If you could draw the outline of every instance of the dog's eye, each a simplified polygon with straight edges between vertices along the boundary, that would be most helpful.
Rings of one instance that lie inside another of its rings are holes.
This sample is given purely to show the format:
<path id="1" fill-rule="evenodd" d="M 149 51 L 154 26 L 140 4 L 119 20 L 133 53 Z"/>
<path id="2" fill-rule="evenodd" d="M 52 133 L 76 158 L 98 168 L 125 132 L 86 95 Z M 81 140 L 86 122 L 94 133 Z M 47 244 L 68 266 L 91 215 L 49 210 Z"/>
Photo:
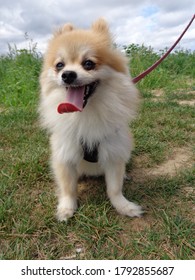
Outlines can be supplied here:
<path id="1" fill-rule="evenodd" d="M 82 64 L 83 68 L 86 70 L 93 70 L 94 69 L 96 65 L 93 61 L 89 60 L 85 60 Z"/>
<path id="2" fill-rule="evenodd" d="M 56 69 L 59 71 L 63 69 L 65 65 L 63 62 L 60 62 L 56 64 Z"/>

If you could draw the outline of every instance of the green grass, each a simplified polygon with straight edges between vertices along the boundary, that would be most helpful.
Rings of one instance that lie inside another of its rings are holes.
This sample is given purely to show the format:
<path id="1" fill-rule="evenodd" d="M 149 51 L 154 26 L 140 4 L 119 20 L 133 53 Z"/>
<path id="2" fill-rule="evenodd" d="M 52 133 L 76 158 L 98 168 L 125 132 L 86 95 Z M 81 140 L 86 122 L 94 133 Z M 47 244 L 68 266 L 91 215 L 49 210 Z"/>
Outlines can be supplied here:
<path id="1" fill-rule="evenodd" d="M 0 125 L 1 129 L 0 164 L 0 259 L 191 259 L 195 259 L 194 236 L 194 200 L 195 170 L 193 164 L 194 160 L 195 112 L 193 104 L 182 105 L 181 101 L 193 101 L 195 92 L 195 53 L 183 50 L 178 51 L 172 54 L 154 71 L 138 84 L 142 97 L 142 105 L 138 118 L 132 125 L 136 145 L 130 162 L 127 167 L 127 173 L 131 176 L 131 181 L 125 181 L 124 190 L 126 197 L 141 204 L 146 211 L 144 217 L 133 219 L 119 216 L 112 207 L 106 196 L 104 179 L 91 179 L 79 182 L 79 208 L 74 217 L 66 223 L 59 223 L 55 218 L 56 199 L 54 191 L 55 187 L 49 166 L 49 148 L 47 136 L 39 127 L 37 109 L 39 91 L 38 80 L 41 64 L 41 58 L 37 55 L 36 48 L 28 50 L 20 50 L 11 49 L 9 54 L 0 58 Z M 126 50 L 131 59 L 131 66 L 132 76 L 136 76 L 158 59 L 160 54 L 155 53 L 152 49 L 142 46 L 130 45 Z M 162 169 L 170 159 L 174 161 L 180 154 L 184 155 L 177 170 Z M 157 169 L 162 168 L 161 174 L 152 174 Z"/>

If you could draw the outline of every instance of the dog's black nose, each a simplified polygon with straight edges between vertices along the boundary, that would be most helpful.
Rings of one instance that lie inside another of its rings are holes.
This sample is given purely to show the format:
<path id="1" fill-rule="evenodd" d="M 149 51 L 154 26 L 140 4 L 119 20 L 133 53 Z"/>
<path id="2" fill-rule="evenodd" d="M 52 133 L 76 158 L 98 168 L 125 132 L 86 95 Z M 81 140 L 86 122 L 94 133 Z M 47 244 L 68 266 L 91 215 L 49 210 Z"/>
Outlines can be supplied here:
<path id="1" fill-rule="evenodd" d="M 62 75 L 62 79 L 65 83 L 70 84 L 71 84 L 75 81 L 77 77 L 77 73 L 73 71 L 65 71 Z"/>

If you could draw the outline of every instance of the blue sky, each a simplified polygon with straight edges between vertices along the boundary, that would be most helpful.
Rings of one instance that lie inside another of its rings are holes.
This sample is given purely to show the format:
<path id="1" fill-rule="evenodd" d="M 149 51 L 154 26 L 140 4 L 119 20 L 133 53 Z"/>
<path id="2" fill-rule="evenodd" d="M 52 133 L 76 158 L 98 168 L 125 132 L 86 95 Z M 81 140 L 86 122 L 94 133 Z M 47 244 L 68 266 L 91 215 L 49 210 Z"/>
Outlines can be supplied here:
<path id="1" fill-rule="evenodd" d="M 158 12 L 159 12 L 159 10 L 158 6 L 154 4 L 152 5 L 153 4 L 150 4 L 146 5 L 146 6 L 142 8 L 141 13 L 141 15 L 145 18 L 147 18 Z"/>
<path id="2" fill-rule="evenodd" d="M 76 26 L 84 28 L 89 27 L 94 20 L 101 16 L 107 19 L 116 42 L 119 45 L 140 44 L 144 44 L 158 50 L 172 45 L 192 17 L 195 11 L 195 0 L 189 0 L 182 1 L 174 0 L 169 1 L 163 0 L 120 0 L 100 0 L 96 1 L 86 0 L 35 0 L 31 1 L 23 0 L 0 0 L 0 53 L 5 53 L 8 49 L 8 44 L 15 44 L 20 48 L 27 47 L 27 43 L 24 38 L 25 33 L 36 42 L 39 50 L 43 52 L 54 28 L 67 22 L 71 22 Z M 182 40 L 179 46 L 182 48 L 195 50 L 195 21 L 190 29 Z"/>

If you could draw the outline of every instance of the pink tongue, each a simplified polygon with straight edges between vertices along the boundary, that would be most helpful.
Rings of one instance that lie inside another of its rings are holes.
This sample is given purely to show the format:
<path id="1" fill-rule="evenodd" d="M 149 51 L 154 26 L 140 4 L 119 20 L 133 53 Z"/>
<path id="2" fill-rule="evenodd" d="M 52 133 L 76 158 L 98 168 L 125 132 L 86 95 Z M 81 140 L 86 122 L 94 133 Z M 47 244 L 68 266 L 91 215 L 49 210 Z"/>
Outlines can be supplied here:
<path id="1" fill-rule="evenodd" d="M 57 109 L 60 114 L 72 112 L 79 111 L 81 112 L 83 108 L 83 101 L 85 89 L 84 85 L 79 87 L 69 87 L 67 91 L 67 95 L 66 102 L 64 103 L 59 104 L 58 108 Z"/>

